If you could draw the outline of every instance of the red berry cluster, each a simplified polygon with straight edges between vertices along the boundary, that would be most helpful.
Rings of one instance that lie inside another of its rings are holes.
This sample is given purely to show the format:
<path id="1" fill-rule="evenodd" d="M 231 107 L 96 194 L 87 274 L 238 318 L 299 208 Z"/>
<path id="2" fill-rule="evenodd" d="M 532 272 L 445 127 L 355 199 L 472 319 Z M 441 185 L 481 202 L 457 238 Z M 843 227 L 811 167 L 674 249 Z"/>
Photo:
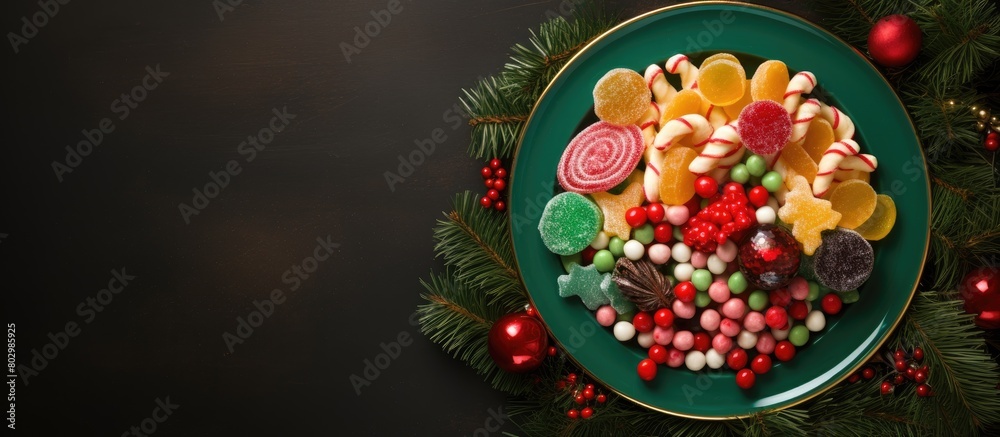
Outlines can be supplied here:
<path id="1" fill-rule="evenodd" d="M 489 161 L 488 165 L 483 167 L 481 171 L 485 186 L 489 189 L 486 194 L 480 200 L 480 204 L 485 208 L 493 208 L 499 211 L 504 211 L 506 208 L 505 200 L 501 200 L 501 194 L 507 186 L 508 171 L 502 166 L 502 162 L 496 157 Z"/>
<path id="2" fill-rule="evenodd" d="M 887 395 L 894 393 L 897 388 L 909 381 L 916 383 L 915 392 L 918 397 L 926 397 L 933 394 L 931 388 L 927 383 L 929 376 L 929 365 L 923 364 L 924 352 L 920 347 L 916 347 L 909 353 L 899 348 L 890 355 L 887 351 L 885 359 L 876 359 L 882 364 L 890 359 L 893 363 L 892 370 L 887 373 L 886 378 L 880 385 L 880 394 Z M 869 380 L 875 378 L 876 372 L 872 365 L 867 365 L 847 378 L 849 383 L 855 383 L 862 379 Z"/>
<path id="3" fill-rule="evenodd" d="M 986 150 L 996 152 L 1000 147 L 1000 135 L 996 132 L 990 132 L 985 138 L 983 143 Z"/>
<path id="4" fill-rule="evenodd" d="M 743 186 L 738 183 L 732 182 L 724 185 L 722 193 L 717 193 L 709 197 L 710 204 L 689 219 L 682 229 L 685 244 L 695 250 L 710 253 L 716 251 L 718 245 L 723 243 L 732 236 L 748 229 L 756 223 L 755 211 L 752 207 L 748 206 L 749 200 Z"/>
<path id="5" fill-rule="evenodd" d="M 596 388 L 594 384 L 579 382 L 576 373 L 569 373 L 566 377 L 556 383 L 557 390 L 568 390 L 571 392 L 574 406 L 567 410 L 566 414 L 569 419 L 588 419 L 594 415 L 596 405 L 607 403 L 607 396 Z"/>

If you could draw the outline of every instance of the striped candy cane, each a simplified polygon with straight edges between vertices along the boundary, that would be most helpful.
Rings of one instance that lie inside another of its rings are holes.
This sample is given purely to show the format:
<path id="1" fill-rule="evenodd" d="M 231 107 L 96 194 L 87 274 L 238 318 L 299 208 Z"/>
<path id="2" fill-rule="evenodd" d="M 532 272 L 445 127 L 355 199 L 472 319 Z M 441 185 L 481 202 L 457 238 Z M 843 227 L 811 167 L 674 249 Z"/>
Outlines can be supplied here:
<path id="1" fill-rule="evenodd" d="M 659 150 L 663 151 L 671 147 L 674 141 L 683 136 L 690 135 L 694 147 L 700 147 L 706 145 L 714 130 L 709 122 L 703 116 L 696 114 L 687 114 L 669 121 L 663 126 L 654 139 L 653 147 Z"/>
<path id="2" fill-rule="evenodd" d="M 796 74 L 790 81 L 787 87 L 784 96 L 784 107 L 789 114 L 795 113 L 799 105 L 801 95 L 810 93 L 816 85 L 817 80 L 814 74 L 808 71 L 804 71 Z"/>
<path id="3" fill-rule="evenodd" d="M 820 102 L 821 109 L 820 112 L 821 116 L 829 122 L 834 130 L 836 140 L 852 139 L 855 132 L 855 126 L 851 118 L 835 107 Z"/>
<path id="4" fill-rule="evenodd" d="M 693 173 L 698 174 L 705 174 L 714 169 L 718 168 L 724 159 L 729 159 L 737 154 L 742 148 L 740 138 L 734 125 L 727 124 L 715 130 L 709 139 L 705 147 L 694 160 L 690 164 L 688 170 Z"/>
<path id="5" fill-rule="evenodd" d="M 795 113 L 792 117 L 792 132 L 790 142 L 792 143 L 801 144 L 804 140 L 811 122 L 821 111 L 821 103 L 816 99 L 808 99 L 800 105 Z"/>
<path id="6" fill-rule="evenodd" d="M 644 75 L 647 85 L 651 91 L 655 102 L 659 105 L 665 105 L 677 92 L 668 82 L 665 77 L 663 70 L 658 66 L 654 64 L 647 67 Z"/>
<path id="7" fill-rule="evenodd" d="M 840 165 L 847 157 L 857 155 L 860 151 L 860 146 L 854 141 L 850 139 L 833 142 L 830 147 L 825 151 L 818 165 L 818 172 L 813 184 L 813 193 L 815 197 L 821 197 L 826 193 L 833 181 L 834 175 Z"/>
<path id="8" fill-rule="evenodd" d="M 697 88 L 697 82 L 699 69 L 689 62 L 687 55 L 677 54 L 668 59 L 665 65 L 667 73 L 680 75 L 683 89 L 693 89 Z"/>

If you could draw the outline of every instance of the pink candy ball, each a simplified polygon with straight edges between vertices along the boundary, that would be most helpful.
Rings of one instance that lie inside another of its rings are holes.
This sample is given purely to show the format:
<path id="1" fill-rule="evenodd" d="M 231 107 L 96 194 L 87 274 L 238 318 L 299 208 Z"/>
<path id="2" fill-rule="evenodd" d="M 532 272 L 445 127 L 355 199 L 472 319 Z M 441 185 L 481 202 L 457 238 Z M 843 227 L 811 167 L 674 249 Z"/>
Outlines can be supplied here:
<path id="1" fill-rule="evenodd" d="M 675 316 L 679 318 L 685 319 L 689 319 L 693 318 L 696 313 L 697 308 L 694 301 L 689 302 L 685 303 L 678 300 L 674 300 L 672 307 Z"/>
<path id="2" fill-rule="evenodd" d="M 706 309 L 702 314 L 700 320 L 700 325 L 704 330 L 708 331 L 712 331 L 719 328 L 721 317 L 717 311 L 713 309 Z"/>
<path id="3" fill-rule="evenodd" d="M 670 346 L 667 351 L 667 359 L 666 363 L 669 367 L 676 368 L 683 366 L 685 361 L 686 356 L 684 352 L 678 350 Z"/>
<path id="4" fill-rule="evenodd" d="M 791 280 L 787 287 L 790 293 L 792 298 L 796 300 L 804 300 L 808 297 L 809 291 L 809 287 L 808 283 L 802 276 L 797 276 Z"/>
<path id="5" fill-rule="evenodd" d="M 722 334 L 728 337 L 735 337 L 741 331 L 741 327 L 739 322 L 733 319 L 729 318 L 724 318 L 720 323 L 719 329 Z"/>
<path id="6" fill-rule="evenodd" d="M 723 304 L 721 310 L 724 316 L 731 319 L 738 319 L 744 316 L 746 309 L 746 303 L 741 299 L 734 297 L 732 297 Z"/>
<path id="7" fill-rule="evenodd" d="M 674 331 L 672 327 L 667 328 L 663 328 L 659 326 L 655 326 L 653 332 L 653 336 L 654 342 L 660 345 L 666 346 L 671 344 L 672 340 L 674 336 Z"/>
<path id="8" fill-rule="evenodd" d="M 596 319 L 599 324 L 604 327 L 608 327 L 612 326 L 615 322 L 617 318 L 617 312 L 609 305 L 604 305 L 599 307 L 596 313 Z"/>
<path id="9" fill-rule="evenodd" d="M 721 303 L 728 301 L 731 295 L 727 281 L 717 279 L 712 282 L 708 290 L 708 295 L 714 302 Z"/>
<path id="10" fill-rule="evenodd" d="M 680 351 L 685 351 L 690 350 L 693 346 L 694 342 L 694 338 L 693 334 L 689 331 L 680 331 L 675 333 L 672 343 L 675 348 Z"/>
<path id="11" fill-rule="evenodd" d="M 733 342 L 731 338 L 721 333 L 714 335 L 712 342 L 712 348 L 721 354 L 726 354 L 732 348 Z"/>
<path id="12" fill-rule="evenodd" d="M 766 324 L 764 315 L 756 311 L 752 311 L 747 313 L 744 320 L 744 328 L 748 331 L 754 333 L 760 332 L 765 328 Z"/>
<path id="13" fill-rule="evenodd" d="M 757 351 L 762 354 L 769 354 L 773 353 L 777 342 L 776 340 L 770 332 L 763 332 L 758 335 L 756 346 Z"/>
<path id="14" fill-rule="evenodd" d="M 725 243 L 717 247 L 716 251 L 716 255 L 723 261 L 729 263 L 733 262 L 736 258 L 738 253 L 738 248 L 736 244 L 730 240 L 727 239 Z"/>
<path id="15" fill-rule="evenodd" d="M 670 206 L 665 210 L 665 220 L 675 226 L 680 226 L 686 223 L 689 218 L 689 211 L 686 206 L 678 205 Z"/>
<path id="16" fill-rule="evenodd" d="M 694 251 L 691 256 L 690 262 L 694 268 L 698 269 L 702 269 L 707 266 L 708 254 L 698 251 Z"/>
<path id="17" fill-rule="evenodd" d="M 660 265 L 667 263 L 671 258 L 671 250 L 669 245 L 657 243 L 650 246 L 647 250 L 647 254 L 652 262 L 655 264 Z"/>

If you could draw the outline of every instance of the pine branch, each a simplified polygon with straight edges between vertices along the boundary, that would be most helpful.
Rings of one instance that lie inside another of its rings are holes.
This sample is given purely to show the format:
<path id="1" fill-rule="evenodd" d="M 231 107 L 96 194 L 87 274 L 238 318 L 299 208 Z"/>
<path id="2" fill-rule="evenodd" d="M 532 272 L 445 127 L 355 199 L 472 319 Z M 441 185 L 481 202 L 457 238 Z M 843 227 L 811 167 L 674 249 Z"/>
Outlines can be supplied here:
<path id="1" fill-rule="evenodd" d="M 427 292 L 420 296 L 428 302 L 419 307 L 421 330 L 430 340 L 441 345 L 445 352 L 465 362 L 488 381 L 495 389 L 514 394 L 526 392 L 531 386 L 532 377 L 522 374 L 508 373 L 499 368 L 489 355 L 487 345 L 489 331 L 494 321 L 508 312 L 497 306 L 490 305 L 484 294 L 473 291 L 450 270 L 445 270 L 444 274 L 436 275 L 432 274 L 428 281 L 420 280 Z"/>
<path id="2" fill-rule="evenodd" d="M 454 210 L 446 215 L 446 220 L 439 220 L 434 232 L 436 254 L 443 256 L 446 265 L 454 268 L 454 273 L 458 279 L 489 297 L 489 303 L 509 312 L 516 311 L 526 303 L 526 294 L 516 269 L 508 224 L 505 215 L 481 207 L 474 193 L 467 191 L 456 196 L 453 203 Z"/>
<path id="3" fill-rule="evenodd" d="M 522 93 L 509 86 L 509 80 L 502 75 L 498 77 L 492 77 L 481 80 L 472 90 L 463 90 L 465 96 L 460 100 L 470 117 L 469 124 L 473 129 L 468 153 L 473 157 L 479 159 L 488 159 L 494 157 L 506 158 L 512 155 L 533 103 Z"/>
<path id="4" fill-rule="evenodd" d="M 956 149 L 968 149 L 979 146 L 979 139 L 974 127 L 976 122 L 968 107 L 969 103 L 978 100 L 975 91 L 970 88 L 956 85 L 927 87 L 923 81 L 908 82 L 900 92 L 914 122 L 931 166 L 945 161 L 956 153 Z"/>
<path id="5" fill-rule="evenodd" d="M 898 13 L 907 13 L 913 10 L 913 6 L 909 0 L 817 0 L 816 8 L 825 18 L 822 23 L 836 34 L 851 44 L 866 50 L 868 33 L 877 20 L 885 16 Z"/>
<path id="6" fill-rule="evenodd" d="M 935 84 L 944 85 L 967 83 L 987 68 L 1000 54 L 1000 17 L 993 3 L 985 1 L 923 0 L 918 4 L 913 17 L 925 34 L 923 50 L 928 59 L 922 62 L 917 74 L 920 78 Z"/>

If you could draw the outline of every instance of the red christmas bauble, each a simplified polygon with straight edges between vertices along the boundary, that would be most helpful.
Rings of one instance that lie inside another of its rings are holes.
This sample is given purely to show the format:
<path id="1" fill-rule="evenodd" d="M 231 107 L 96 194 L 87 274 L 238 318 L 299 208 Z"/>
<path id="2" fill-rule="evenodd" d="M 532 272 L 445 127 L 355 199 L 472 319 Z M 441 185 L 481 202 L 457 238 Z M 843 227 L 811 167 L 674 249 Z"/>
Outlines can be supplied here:
<path id="1" fill-rule="evenodd" d="M 960 294 L 965 303 L 965 312 L 976 315 L 975 322 L 978 326 L 984 329 L 1000 329 L 1000 267 L 983 267 L 970 271 L 964 278 L 960 287 Z"/>
<path id="2" fill-rule="evenodd" d="M 740 246 L 738 253 L 740 270 L 751 285 L 758 289 L 767 290 L 772 290 L 785 286 L 798 272 L 800 257 L 800 250 L 797 242 L 790 232 L 779 226 L 764 224 L 751 229 Z"/>
<path id="3" fill-rule="evenodd" d="M 488 337 L 488 350 L 491 357 L 502 370 L 515 373 L 527 372 L 536 369 L 548 354 L 548 335 L 545 328 L 539 319 L 531 316 L 524 312 L 520 312 L 503 316 L 494 323 L 490 330 Z"/>
<path id="4" fill-rule="evenodd" d="M 918 25 L 911 19 L 904 15 L 897 14 L 884 17 L 874 24 L 868 36 L 868 49 L 872 58 L 880 64 L 887 67 L 901 67 L 913 61 L 919 53 L 922 42 L 922 34 Z"/>

